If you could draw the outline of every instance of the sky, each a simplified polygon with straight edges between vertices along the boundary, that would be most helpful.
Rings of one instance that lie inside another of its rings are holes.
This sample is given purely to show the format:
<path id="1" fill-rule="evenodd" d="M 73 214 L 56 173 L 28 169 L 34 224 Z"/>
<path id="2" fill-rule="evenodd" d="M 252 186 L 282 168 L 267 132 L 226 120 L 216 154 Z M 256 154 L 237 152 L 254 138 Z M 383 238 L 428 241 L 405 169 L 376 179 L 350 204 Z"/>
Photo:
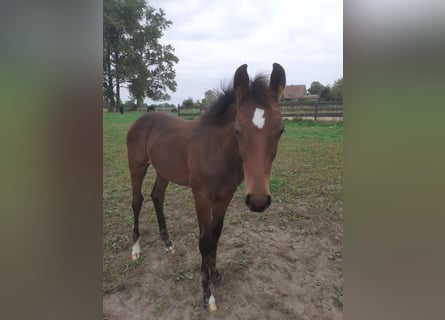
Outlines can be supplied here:
<path id="1" fill-rule="evenodd" d="M 288 85 L 305 84 L 308 89 L 313 81 L 318 81 L 325 85 L 331 85 L 343 75 L 343 0 L 315 0 L 311 1 L 289 0 L 226 0 L 222 1 L 212 0 L 152 0 L 147 3 L 154 8 L 161 8 L 165 11 L 166 17 L 172 24 L 161 39 L 161 43 L 172 45 L 179 60 L 175 67 L 176 73 L 177 91 L 170 94 L 172 98 L 169 102 L 178 105 L 191 96 L 194 101 L 204 98 L 204 93 L 210 89 L 219 89 L 223 85 L 229 85 L 237 68 L 244 63 L 248 64 L 248 73 L 252 79 L 257 73 L 271 74 L 273 63 L 278 62 L 285 68 Z"/>

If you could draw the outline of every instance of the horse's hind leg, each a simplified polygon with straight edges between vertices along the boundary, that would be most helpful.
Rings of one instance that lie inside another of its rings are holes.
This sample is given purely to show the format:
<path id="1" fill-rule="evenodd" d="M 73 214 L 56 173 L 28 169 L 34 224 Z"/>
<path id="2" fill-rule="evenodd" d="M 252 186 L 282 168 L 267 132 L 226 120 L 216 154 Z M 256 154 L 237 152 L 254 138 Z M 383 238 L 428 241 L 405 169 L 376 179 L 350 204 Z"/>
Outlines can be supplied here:
<path id="1" fill-rule="evenodd" d="M 163 210 L 164 198 L 166 189 L 168 185 L 169 181 L 157 175 L 153 189 L 151 193 L 151 196 L 155 209 L 161 237 L 165 244 L 166 250 L 174 254 L 175 250 L 174 247 L 171 241 L 170 241 Z"/>
<path id="2" fill-rule="evenodd" d="M 134 218 L 134 223 L 133 232 L 132 239 L 133 237 L 132 256 L 132 260 L 137 260 L 140 256 L 139 236 L 140 236 L 138 227 L 139 221 L 139 216 L 142 205 L 144 198 L 141 191 L 142 187 L 142 183 L 147 171 L 148 164 L 138 165 L 131 164 L 130 166 L 132 189 L 132 207 Z"/>

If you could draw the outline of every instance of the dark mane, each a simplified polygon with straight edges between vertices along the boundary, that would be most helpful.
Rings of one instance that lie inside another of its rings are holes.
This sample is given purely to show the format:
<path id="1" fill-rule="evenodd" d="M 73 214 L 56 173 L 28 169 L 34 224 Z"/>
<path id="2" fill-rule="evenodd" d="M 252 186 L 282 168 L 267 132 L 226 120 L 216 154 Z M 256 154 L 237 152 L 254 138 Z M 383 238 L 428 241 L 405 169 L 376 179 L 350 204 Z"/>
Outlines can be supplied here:
<path id="1" fill-rule="evenodd" d="M 216 101 L 212 103 L 200 117 L 200 121 L 203 123 L 224 123 L 230 119 L 230 114 L 236 100 L 235 93 L 233 89 L 233 85 L 231 85 L 223 89 L 218 95 Z M 273 91 L 270 89 L 268 80 L 265 75 L 257 75 L 253 81 L 251 81 L 249 88 L 249 94 L 244 99 L 251 99 L 265 107 L 270 106 L 275 99 Z"/>
<path id="2" fill-rule="evenodd" d="M 262 107 L 267 108 L 272 105 L 275 100 L 276 100 L 274 92 L 270 88 L 269 82 L 268 78 L 264 75 L 257 75 L 253 81 L 251 82 L 249 90 L 250 94 L 250 98 L 254 100 L 257 103 L 262 105 Z"/>
<path id="3" fill-rule="evenodd" d="M 223 89 L 218 93 L 217 98 L 211 105 L 207 107 L 206 111 L 200 116 L 200 121 L 203 123 L 224 123 L 227 118 L 229 113 L 231 113 L 227 111 L 233 106 L 236 99 L 234 91 L 232 87 L 228 87 Z"/>

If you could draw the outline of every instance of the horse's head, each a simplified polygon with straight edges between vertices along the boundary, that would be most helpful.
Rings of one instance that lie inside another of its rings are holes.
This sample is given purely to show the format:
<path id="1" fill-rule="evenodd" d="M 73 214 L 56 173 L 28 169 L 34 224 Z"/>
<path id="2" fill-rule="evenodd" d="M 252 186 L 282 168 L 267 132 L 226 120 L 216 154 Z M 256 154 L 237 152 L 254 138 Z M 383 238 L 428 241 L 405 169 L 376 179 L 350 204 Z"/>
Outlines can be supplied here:
<path id="1" fill-rule="evenodd" d="M 237 101 L 237 111 L 235 125 L 235 132 L 237 136 L 240 153 L 243 163 L 243 170 L 246 183 L 245 202 L 250 210 L 256 212 L 262 212 L 270 206 L 271 202 L 269 183 L 272 162 L 276 155 L 278 142 L 284 128 L 281 114 L 278 110 L 278 104 L 285 86 L 285 72 L 281 65 L 274 62 L 269 84 L 263 77 L 258 77 L 251 83 L 247 71 L 247 65 L 243 65 L 238 68 L 234 77 L 234 89 Z"/>

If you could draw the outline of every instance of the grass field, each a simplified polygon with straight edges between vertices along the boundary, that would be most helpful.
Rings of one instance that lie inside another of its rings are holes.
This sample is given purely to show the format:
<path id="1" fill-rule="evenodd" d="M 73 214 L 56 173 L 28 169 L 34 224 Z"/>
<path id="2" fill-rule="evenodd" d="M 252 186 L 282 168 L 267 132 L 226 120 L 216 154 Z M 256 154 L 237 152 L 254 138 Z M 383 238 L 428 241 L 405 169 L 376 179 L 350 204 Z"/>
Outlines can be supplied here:
<path id="1" fill-rule="evenodd" d="M 233 199 L 227 213 L 218 256 L 218 265 L 223 274 L 223 285 L 216 292 L 219 309 L 217 318 L 238 316 L 253 304 L 257 308 L 249 311 L 253 314 L 279 315 L 283 320 L 305 315 L 309 318 L 339 318 L 342 312 L 342 162 L 343 124 L 308 121 L 285 121 L 285 131 L 279 145 L 277 157 L 274 161 L 270 183 L 273 202 L 265 214 L 251 214 L 243 203 L 244 185 L 240 186 Z M 154 170 L 150 167 L 143 188 L 145 199 L 141 214 L 142 259 L 133 263 L 130 258 L 132 218 L 131 207 L 131 192 L 125 143 L 126 133 L 131 123 L 144 113 L 104 113 L 103 118 L 104 185 L 103 190 L 103 238 L 104 251 L 103 270 L 104 316 L 108 319 L 119 319 L 119 311 L 113 307 L 125 295 L 134 295 L 136 289 L 143 291 L 148 301 L 143 310 L 155 318 L 176 313 L 174 307 L 155 297 L 162 295 L 173 301 L 177 299 L 183 301 L 176 308 L 183 309 L 193 318 L 201 314 L 200 301 L 198 230 L 191 193 L 187 188 L 170 184 L 167 190 L 165 205 L 167 225 L 178 252 L 174 258 L 164 255 L 152 204 L 148 196 L 153 184 Z M 244 285 L 258 289 L 256 293 L 247 293 L 238 287 Z M 261 291 L 264 286 L 272 286 L 274 294 Z M 179 313 L 177 319 L 181 319 L 183 313 Z M 289 283 L 299 288 L 289 287 Z M 281 283 L 280 289 L 275 288 Z"/>

